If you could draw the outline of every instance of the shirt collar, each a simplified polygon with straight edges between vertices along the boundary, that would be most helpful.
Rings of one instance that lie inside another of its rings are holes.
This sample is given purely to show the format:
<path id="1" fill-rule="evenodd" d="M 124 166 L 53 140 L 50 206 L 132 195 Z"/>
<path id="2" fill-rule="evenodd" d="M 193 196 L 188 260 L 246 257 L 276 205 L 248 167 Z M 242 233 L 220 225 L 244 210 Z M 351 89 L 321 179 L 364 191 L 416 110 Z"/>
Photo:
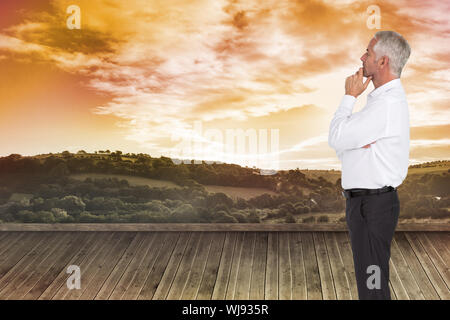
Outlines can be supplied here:
<path id="1" fill-rule="evenodd" d="M 400 78 L 397 78 L 392 80 L 373 90 L 368 96 L 371 98 L 375 97 L 386 91 L 391 88 L 401 86 Z"/>

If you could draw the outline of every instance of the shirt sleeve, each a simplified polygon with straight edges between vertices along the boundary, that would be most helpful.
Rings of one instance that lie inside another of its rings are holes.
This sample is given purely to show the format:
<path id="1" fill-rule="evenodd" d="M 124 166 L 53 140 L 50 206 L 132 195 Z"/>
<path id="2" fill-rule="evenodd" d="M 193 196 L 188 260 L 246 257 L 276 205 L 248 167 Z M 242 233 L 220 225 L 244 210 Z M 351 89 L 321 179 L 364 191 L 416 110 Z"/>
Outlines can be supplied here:
<path id="1" fill-rule="evenodd" d="M 353 114 L 352 113 L 356 100 L 355 96 L 345 95 L 342 99 L 340 105 L 335 113 L 333 118 L 330 124 L 328 142 L 329 146 L 336 150 L 337 155 L 345 150 L 360 148 L 377 140 L 389 136 L 389 105 L 385 99 L 379 99 L 368 105 L 360 111 Z"/>
<path id="2" fill-rule="evenodd" d="M 342 162 L 343 156 L 343 151 L 336 151 L 337 156 L 340 161 Z"/>

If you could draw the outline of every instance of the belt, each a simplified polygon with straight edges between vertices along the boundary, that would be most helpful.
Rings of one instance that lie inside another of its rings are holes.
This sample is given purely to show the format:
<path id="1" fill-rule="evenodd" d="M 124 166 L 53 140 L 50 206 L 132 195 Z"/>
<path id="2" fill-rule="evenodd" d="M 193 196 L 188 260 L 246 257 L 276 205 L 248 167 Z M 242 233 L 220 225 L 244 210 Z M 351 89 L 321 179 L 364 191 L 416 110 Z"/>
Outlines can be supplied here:
<path id="1" fill-rule="evenodd" d="M 346 189 L 342 191 L 342 195 L 347 199 L 354 197 L 366 195 L 380 194 L 383 193 L 397 190 L 398 189 L 391 186 L 385 186 L 385 187 L 377 189 L 356 189 L 358 188 L 350 189 Z"/>

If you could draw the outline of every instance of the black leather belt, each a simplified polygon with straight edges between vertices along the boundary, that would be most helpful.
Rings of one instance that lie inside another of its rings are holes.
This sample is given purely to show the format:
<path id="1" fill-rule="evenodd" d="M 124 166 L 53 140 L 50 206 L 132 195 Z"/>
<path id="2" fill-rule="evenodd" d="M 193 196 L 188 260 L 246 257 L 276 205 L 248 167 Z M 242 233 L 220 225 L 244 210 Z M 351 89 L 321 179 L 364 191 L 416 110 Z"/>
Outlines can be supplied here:
<path id="1" fill-rule="evenodd" d="M 347 199 L 354 197 L 360 196 L 367 195 L 379 194 L 396 190 L 398 189 L 391 186 L 385 186 L 385 187 L 377 189 L 360 189 L 356 188 L 352 189 L 346 189 L 342 191 L 343 196 Z"/>

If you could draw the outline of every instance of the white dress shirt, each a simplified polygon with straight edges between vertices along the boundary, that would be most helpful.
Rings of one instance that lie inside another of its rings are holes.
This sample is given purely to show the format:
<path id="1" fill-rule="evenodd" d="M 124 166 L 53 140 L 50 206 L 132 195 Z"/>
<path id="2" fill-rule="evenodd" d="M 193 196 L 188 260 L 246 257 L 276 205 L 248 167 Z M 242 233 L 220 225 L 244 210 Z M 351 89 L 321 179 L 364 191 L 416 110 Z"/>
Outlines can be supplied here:
<path id="1" fill-rule="evenodd" d="M 408 171 L 410 134 L 409 127 L 409 111 L 405 93 L 399 78 L 388 82 L 372 91 L 367 98 L 367 103 L 361 111 L 351 114 L 357 98 L 345 94 L 330 124 L 328 143 L 335 151 L 342 164 L 342 172 L 341 185 L 343 189 L 360 188 L 375 189 L 387 186 L 398 187 L 406 177 Z M 373 142 L 368 149 L 362 147 Z"/>

